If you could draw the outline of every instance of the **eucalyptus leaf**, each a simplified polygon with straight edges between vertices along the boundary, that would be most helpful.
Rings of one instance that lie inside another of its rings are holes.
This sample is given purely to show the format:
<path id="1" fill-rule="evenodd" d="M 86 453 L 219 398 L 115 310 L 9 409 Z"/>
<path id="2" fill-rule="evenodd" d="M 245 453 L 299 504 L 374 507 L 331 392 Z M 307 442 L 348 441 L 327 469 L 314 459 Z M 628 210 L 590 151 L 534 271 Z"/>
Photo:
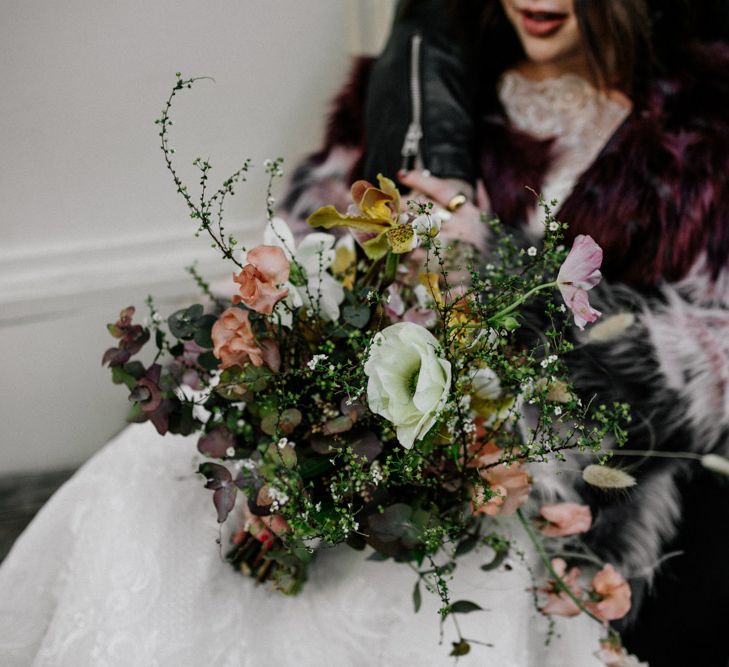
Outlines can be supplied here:
<path id="1" fill-rule="evenodd" d="M 199 304 L 195 304 L 185 309 L 178 310 L 168 317 L 168 326 L 171 334 L 177 338 L 183 340 L 187 340 L 192 339 L 195 334 L 198 322 L 203 315 L 203 306 Z"/>
<path id="2" fill-rule="evenodd" d="M 352 326 L 358 328 L 363 328 L 369 322 L 371 314 L 371 310 L 369 306 L 364 304 L 353 304 L 345 306 L 342 310 L 343 319 Z"/>
<path id="3" fill-rule="evenodd" d="M 215 392 L 224 398 L 233 401 L 242 400 L 247 392 L 247 387 L 244 378 L 244 371 L 238 366 L 233 366 L 225 369 L 221 374 L 218 385 L 215 388 Z"/>
<path id="4" fill-rule="evenodd" d="M 402 503 L 397 503 L 388 507 L 380 514 L 374 514 L 369 517 L 368 522 L 370 529 L 377 539 L 385 543 L 395 541 L 408 535 L 415 531 L 410 520 L 412 515 L 412 509 L 409 505 Z"/>
<path id="5" fill-rule="evenodd" d="M 202 353 L 198 356 L 197 362 L 203 369 L 211 371 L 217 369 L 220 363 L 220 362 L 214 355 L 212 351 L 209 351 Z"/>
<path id="6" fill-rule="evenodd" d="M 209 314 L 201 317 L 197 322 L 194 336 L 194 340 L 201 348 L 209 349 L 213 347 L 213 343 L 211 335 L 212 327 L 218 319 L 213 315 Z"/>
<path id="7" fill-rule="evenodd" d="M 272 413 L 263 417 L 260 424 L 260 427 L 263 432 L 268 435 L 273 436 L 275 435 L 278 428 L 279 418 L 278 413 Z"/>

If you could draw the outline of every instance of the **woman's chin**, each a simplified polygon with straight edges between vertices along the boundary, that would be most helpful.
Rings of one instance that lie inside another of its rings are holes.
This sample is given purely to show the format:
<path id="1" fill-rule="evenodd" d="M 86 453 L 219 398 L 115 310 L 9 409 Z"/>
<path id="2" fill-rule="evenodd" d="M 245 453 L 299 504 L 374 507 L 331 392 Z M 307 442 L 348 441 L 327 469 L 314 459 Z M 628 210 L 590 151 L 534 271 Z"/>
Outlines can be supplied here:
<path id="1" fill-rule="evenodd" d="M 546 43 L 538 43 L 534 44 L 523 44 L 527 59 L 527 69 L 535 78 L 551 78 L 567 72 L 582 73 L 586 71 L 586 64 L 581 54 L 569 49 L 560 49 Z"/>

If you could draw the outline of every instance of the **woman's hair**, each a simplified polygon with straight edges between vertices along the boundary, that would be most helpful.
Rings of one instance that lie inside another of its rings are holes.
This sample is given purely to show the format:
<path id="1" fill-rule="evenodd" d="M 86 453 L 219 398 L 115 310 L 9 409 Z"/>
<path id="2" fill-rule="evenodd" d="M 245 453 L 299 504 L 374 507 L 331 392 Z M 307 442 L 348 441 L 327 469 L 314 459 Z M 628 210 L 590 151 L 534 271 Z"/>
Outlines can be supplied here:
<path id="1" fill-rule="evenodd" d="M 633 98 L 637 97 L 657 70 L 671 67 L 673 60 L 681 57 L 681 47 L 691 41 L 729 41 L 729 0 L 575 0 L 575 14 L 586 46 L 588 62 L 595 80 L 600 85 L 618 88 Z M 521 44 L 502 8 L 500 0 L 401 0 L 401 9 L 404 16 L 420 7 L 427 12 L 429 5 L 445 5 L 450 10 L 453 30 L 471 56 L 481 80 L 486 76 L 494 80 L 525 57 Z"/>
<path id="2" fill-rule="evenodd" d="M 656 65 L 652 45 L 651 14 L 646 0 L 575 0 L 575 12 L 580 31 L 584 41 L 589 66 L 594 79 L 599 86 L 618 88 L 631 95 L 639 85 L 649 77 Z M 450 0 L 455 31 L 468 47 L 496 78 L 504 71 L 525 57 L 521 44 L 506 15 L 499 0 Z"/>

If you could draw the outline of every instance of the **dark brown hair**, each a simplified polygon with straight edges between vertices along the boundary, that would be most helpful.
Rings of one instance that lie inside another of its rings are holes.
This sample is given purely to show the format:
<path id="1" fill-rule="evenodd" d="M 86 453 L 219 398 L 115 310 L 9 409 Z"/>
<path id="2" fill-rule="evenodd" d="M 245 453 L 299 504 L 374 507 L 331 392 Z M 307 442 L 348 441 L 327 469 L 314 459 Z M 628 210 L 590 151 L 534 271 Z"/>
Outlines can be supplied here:
<path id="1" fill-rule="evenodd" d="M 575 0 L 575 13 L 584 43 L 591 72 L 598 86 L 619 88 L 629 95 L 633 95 L 638 87 L 649 78 L 656 64 L 652 46 L 651 14 L 646 0 Z M 526 56 L 499 0 L 450 0 L 454 29 L 472 53 L 477 54 L 479 61 L 486 66 L 494 78 Z"/>

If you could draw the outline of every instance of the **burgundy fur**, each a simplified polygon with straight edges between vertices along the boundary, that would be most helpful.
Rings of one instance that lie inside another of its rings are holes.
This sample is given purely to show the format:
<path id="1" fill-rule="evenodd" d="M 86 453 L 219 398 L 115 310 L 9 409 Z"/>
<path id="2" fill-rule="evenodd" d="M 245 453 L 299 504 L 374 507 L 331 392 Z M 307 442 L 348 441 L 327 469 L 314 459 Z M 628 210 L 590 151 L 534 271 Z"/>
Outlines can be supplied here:
<path id="1" fill-rule="evenodd" d="M 681 68 L 653 81 L 633 111 L 578 182 L 572 195 L 563 202 L 557 217 L 569 224 L 568 235 L 591 234 L 604 249 L 604 271 L 606 278 L 638 286 L 654 285 L 663 280 L 674 281 L 681 279 L 704 251 L 714 276 L 726 265 L 729 254 L 729 46 L 722 44 L 695 46 L 687 50 Z M 527 187 L 538 192 L 550 160 L 551 141 L 538 141 L 509 128 L 503 115 L 485 117 L 481 129 L 481 174 L 492 201 L 494 212 L 510 225 L 524 222 L 529 205 L 534 206 L 534 197 Z M 350 82 L 337 96 L 329 122 L 324 157 L 332 145 L 363 146 L 363 108 L 371 59 L 357 59 Z"/>
<path id="2" fill-rule="evenodd" d="M 572 193 L 562 205 L 557 217 L 569 224 L 568 235 L 589 234 L 605 249 L 604 272 L 607 278 L 634 285 L 653 285 L 662 280 L 677 281 L 685 275 L 704 250 L 714 276 L 725 266 L 729 257 L 729 85 L 729 49 L 728 45 L 694 46 L 685 56 L 681 70 L 656 80 L 589 169 L 581 176 Z M 524 185 L 539 190 L 542 174 L 534 168 L 545 167 L 545 144 L 511 132 L 501 119 L 489 119 L 485 124 L 481 171 L 496 214 L 506 221 L 524 221 L 531 197 L 525 196 Z M 532 159 L 519 158 L 525 151 Z"/>
<path id="3" fill-rule="evenodd" d="M 351 146 L 361 146 L 364 142 L 364 101 L 369 78 L 369 74 L 374 58 L 367 56 L 363 56 L 353 59 L 349 76 L 347 82 L 337 95 L 332 102 L 332 108 L 327 120 L 324 150 L 327 151 L 336 145 Z"/>

